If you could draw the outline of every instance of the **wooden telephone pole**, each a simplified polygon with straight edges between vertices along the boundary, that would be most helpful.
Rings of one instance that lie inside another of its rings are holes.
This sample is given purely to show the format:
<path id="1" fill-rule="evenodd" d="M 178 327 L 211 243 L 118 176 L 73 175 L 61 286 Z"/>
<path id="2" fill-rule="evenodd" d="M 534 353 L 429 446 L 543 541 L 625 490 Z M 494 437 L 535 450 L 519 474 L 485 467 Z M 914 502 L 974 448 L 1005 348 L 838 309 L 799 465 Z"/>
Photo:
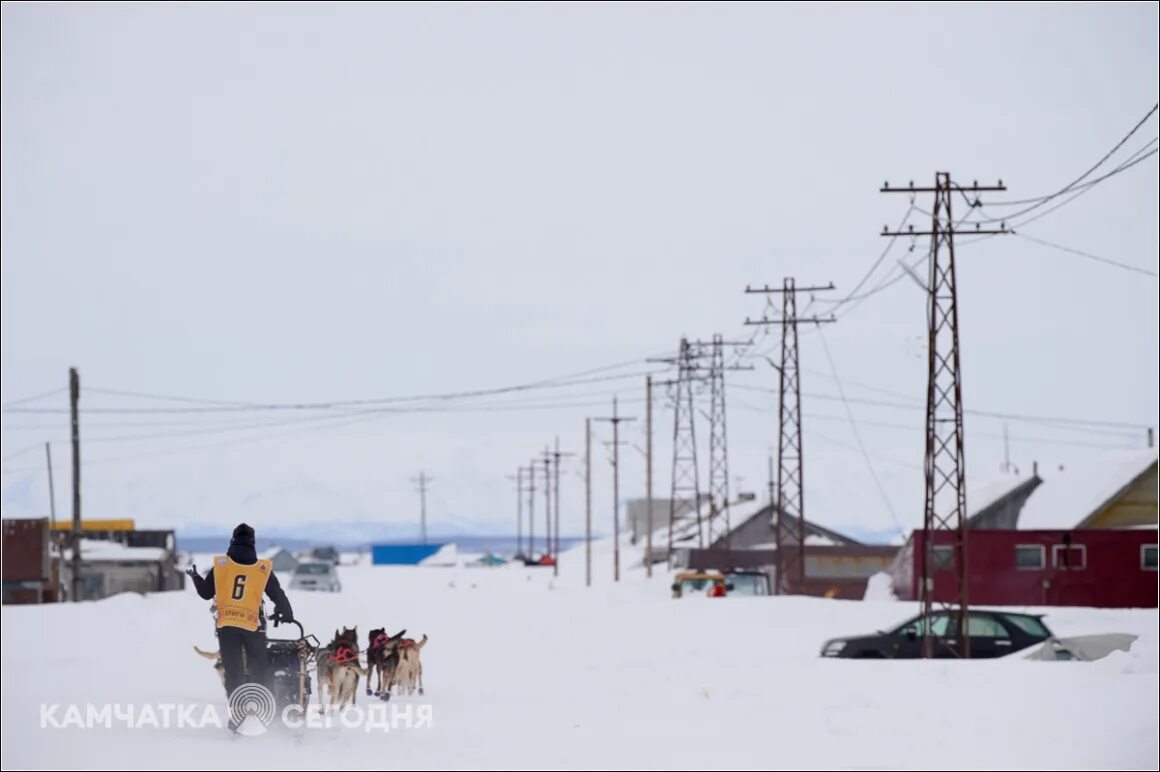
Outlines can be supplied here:
<path id="1" fill-rule="evenodd" d="M 555 489 L 554 504 L 554 514 L 552 552 L 554 558 L 553 575 L 558 577 L 559 569 L 558 561 L 560 550 L 560 461 L 562 457 L 574 455 L 569 452 L 562 452 L 559 447 L 559 439 L 558 435 L 555 439 L 555 449 L 550 453 L 546 451 L 547 455 L 554 463 L 554 471 L 553 484 Z"/>
<path id="2" fill-rule="evenodd" d="M 420 532 L 421 543 L 426 544 L 428 540 L 427 533 L 426 508 L 426 500 L 427 484 L 433 480 L 422 471 L 417 478 L 411 479 L 418 484 L 418 490 L 421 500 L 421 509 Z"/>
<path id="3" fill-rule="evenodd" d="M 586 417 L 585 426 L 585 443 L 586 451 L 585 455 L 586 465 L 585 479 L 586 483 L 586 514 L 585 537 L 586 577 L 586 586 L 591 587 L 591 419 Z"/>
<path id="4" fill-rule="evenodd" d="M 73 509 L 71 541 L 73 550 L 72 561 L 72 595 L 74 603 L 80 601 L 82 581 L 81 576 L 81 516 L 79 414 L 80 383 L 77 368 L 70 368 L 69 378 L 71 425 L 73 496 Z"/>
<path id="5" fill-rule="evenodd" d="M 630 417 L 623 417 L 618 414 L 617 400 L 614 395 L 613 402 L 613 417 L 597 418 L 598 421 L 609 421 L 613 427 L 613 462 L 614 484 L 613 488 L 614 494 L 613 516 L 614 524 L 614 582 L 620 580 L 619 522 L 619 424 L 626 421 L 632 421 L 637 419 Z"/>
<path id="6" fill-rule="evenodd" d="M 51 444 L 46 442 L 45 444 L 50 502 L 50 522 L 55 528 L 55 496 L 53 478 L 53 468 L 51 454 Z"/>
<path id="7" fill-rule="evenodd" d="M 654 523 L 653 518 L 653 442 L 652 419 L 652 376 L 648 375 L 646 379 L 646 489 L 647 503 L 645 564 L 647 577 L 652 578 L 652 544 Z"/>

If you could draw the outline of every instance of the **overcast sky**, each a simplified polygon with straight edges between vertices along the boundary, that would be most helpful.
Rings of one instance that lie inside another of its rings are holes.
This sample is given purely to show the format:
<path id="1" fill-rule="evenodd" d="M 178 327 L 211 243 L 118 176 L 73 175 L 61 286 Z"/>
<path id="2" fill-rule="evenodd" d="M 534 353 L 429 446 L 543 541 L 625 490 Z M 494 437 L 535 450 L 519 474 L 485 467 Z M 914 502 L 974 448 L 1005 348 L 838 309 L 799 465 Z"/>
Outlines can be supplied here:
<path id="1" fill-rule="evenodd" d="M 618 364 L 626 379 L 436 403 L 439 412 L 343 414 L 339 420 L 289 423 L 336 412 L 82 413 L 84 516 L 133 518 L 151 528 L 250 521 L 257 527 L 324 519 L 406 522 L 418 516 L 412 475 L 431 474 L 430 518 L 514 525 L 513 474 L 559 436 L 563 450 L 583 454 L 584 417 L 608 416 L 614 391 L 624 411 L 621 496 L 643 493 L 643 372 L 665 366 L 632 361 L 674 353 L 680 337 L 760 338 L 749 352 L 754 371 L 729 372 L 729 458 L 733 487 L 765 492 L 767 454 L 776 444 L 777 395 L 776 373 L 761 354 L 778 356 L 779 332 L 743 324 L 762 315 L 765 302 L 745 285 L 834 282 L 809 311 L 827 313 L 873 266 L 911 202 L 878 192 L 883 182 L 933 184 L 935 171 L 1009 187 L 993 201 L 1033 198 L 1057 191 L 1089 169 L 1145 116 L 1158 99 L 1156 4 L 789 5 L 3 4 L 3 504 L 5 517 L 48 514 L 43 442 L 53 442 L 58 513 L 70 512 L 67 413 L 14 413 L 12 408 L 66 410 L 67 391 L 14 406 L 12 402 L 67 386 L 68 367 L 80 369 L 83 408 L 187 408 L 207 405 L 97 393 L 94 388 L 259 404 L 364 399 L 512 386 Z M 1119 423 L 1124 427 L 1006 421 L 1011 461 L 1023 470 L 1078 463 L 1111 447 L 1141 447 L 1158 414 L 1157 278 L 1033 242 L 1025 235 L 1156 273 L 1158 258 L 1157 158 L 1152 156 L 1008 235 L 958 246 L 964 406 L 969 410 Z M 926 318 L 921 287 L 906 277 L 861 302 L 836 309 L 837 323 L 801 333 L 806 431 L 806 516 L 832 526 L 870 533 L 922 524 Z M 1004 420 L 967 414 L 967 477 L 980 480 L 1001 474 Z M 597 528 L 611 528 L 610 425 L 601 422 L 594 437 Z M 668 494 L 673 417 L 658 390 L 655 493 Z M 564 467 L 564 530 L 582 529 L 581 454 Z M 860 291 L 901 275 L 898 260 L 919 261 L 930 244 L 900 239 Z M 1154 114 L 1090 180 L 1154 145 L 1160 118 Z M 826 356 L 827 345 L 870 461 L 863 456 Z M 967 222 L 1015 213 L 1024 207 L 990 205 Z M 914 211 L 908 223 L 927 229 L 930 218 Z M 697 424 L 704 459 L 709 427 Z"/>

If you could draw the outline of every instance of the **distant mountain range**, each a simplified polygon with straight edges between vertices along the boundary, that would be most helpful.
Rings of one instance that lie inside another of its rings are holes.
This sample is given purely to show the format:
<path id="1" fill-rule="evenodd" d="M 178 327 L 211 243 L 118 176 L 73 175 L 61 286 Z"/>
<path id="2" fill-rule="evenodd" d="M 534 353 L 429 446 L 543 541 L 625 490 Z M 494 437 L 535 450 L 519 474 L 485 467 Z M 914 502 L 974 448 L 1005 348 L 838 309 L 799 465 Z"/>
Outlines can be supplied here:
<path id="1" fill-rule="evenodd" d="M 264 529 L 254 523 L 259 551 L 278 545 L 292 550 L 328 545 L 343 549 L 360 549 L 374 543 L 414 543 L 420 540 L 418 524 L 382 523 L 359 521 L 340 522 L 314 522 L 280 525 Z M 514 552 L 516 537 L 503 526 L 487 523 L 432 522 L 428 526 L 428 542 L 455 542 L 463 551 L 474 552 L 479 551 Z M 177 549 L 190 552 L 210 552 L 226 549 L 233 527 L 207 524 L 193 524 L 176 530 Z M 566 547 L 583 540 L 582 536 L 561 536 L 561 546 Z M 593 538 L 601 538 L 604 534 L 593 534 Z"/>

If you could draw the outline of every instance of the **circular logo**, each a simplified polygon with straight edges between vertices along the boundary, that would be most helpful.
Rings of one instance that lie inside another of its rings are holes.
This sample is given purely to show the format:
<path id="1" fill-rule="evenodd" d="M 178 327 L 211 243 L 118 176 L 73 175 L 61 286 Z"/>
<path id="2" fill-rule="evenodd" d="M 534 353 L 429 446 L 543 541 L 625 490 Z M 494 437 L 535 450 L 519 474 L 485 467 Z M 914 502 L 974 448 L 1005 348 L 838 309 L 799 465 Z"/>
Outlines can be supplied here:
<path id="1" fill-rule="evenodd" d="M 275 698 L 269 690 L 260 684 L 254 683 L 247 683 L 239 686 L 230 694 L 228 702 L 231 723 L 237 733 L 247 735 L 256 735 L 264 733 L 273 720 L 276 712 Z"/>

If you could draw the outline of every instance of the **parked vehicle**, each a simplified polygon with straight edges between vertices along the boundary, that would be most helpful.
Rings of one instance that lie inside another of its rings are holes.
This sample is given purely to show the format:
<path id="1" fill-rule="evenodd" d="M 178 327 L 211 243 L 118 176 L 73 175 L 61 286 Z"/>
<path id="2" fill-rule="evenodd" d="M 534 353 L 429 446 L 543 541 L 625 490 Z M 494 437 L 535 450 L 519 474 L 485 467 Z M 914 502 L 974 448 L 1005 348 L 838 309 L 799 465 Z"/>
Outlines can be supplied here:
<path id="1" fill-rule="evenodd" d="M 674 582 L 671 586 L 673 598 L 680 598 L 685 595 L 701 593 L 709 595 L 723 595 L 727 589 L 724 575 L 717 572 L 687 571 L 678 573 L 674 578 Z"/>
<path id="2" fill-rule="evenodd" d="M 309 556 L 313 560 L 329 562 L 338 565 L 340 562 L 340 555 L 337 549 L 332 546 L 323 546 L 312 549 Z"/>
<path id="3" fill-rule="evenodd" d="M 727 595 L 770 596 L 771 594 L 769 575 L 763 571 L 757 570 L 735 569 L 726 574 Z"/>
<path id="4" fill-rule="evenodd" d="M 313 591 L 340 592 L 342 588 L 337 573 L 336 565 L 327 561 L 304 561 L 299 564 L 295 570 L 290 583 L 290 589 Z"/>
<path id="5" fill-rule="evenodd" d="M 716 571 L 686 571 L 677 574 L 671 587 L 674 599 L 690 594 L 704 593 L 710 597 L 726 597 L 732 595 L 767 596 L 771 594 L 768 575 L 761 571 L 741 569 L 736 569 L 723 573 Z"/>
<path id="6" fill-rule="evenodd" d="M 916 659 L 922 657 L 923 637 L 927 623 L 935 639 L 934 656 L 940 658 L 957 658 L 958 623 L 956 614 L 940 610 L 931 613 L 929 619 L 920 614 L 889 630 L 869 635 L 829 639 L 823 644 L 820 654 L 824 657 L 847 658 L 889 658 Z M 1042 620 L 1044 615 L 971 608 L 968 612 L 968 632 L 970 640 L 970 658 L 990 658 L 1001 657 L 1040 644 L 1054 636 Z"/>

